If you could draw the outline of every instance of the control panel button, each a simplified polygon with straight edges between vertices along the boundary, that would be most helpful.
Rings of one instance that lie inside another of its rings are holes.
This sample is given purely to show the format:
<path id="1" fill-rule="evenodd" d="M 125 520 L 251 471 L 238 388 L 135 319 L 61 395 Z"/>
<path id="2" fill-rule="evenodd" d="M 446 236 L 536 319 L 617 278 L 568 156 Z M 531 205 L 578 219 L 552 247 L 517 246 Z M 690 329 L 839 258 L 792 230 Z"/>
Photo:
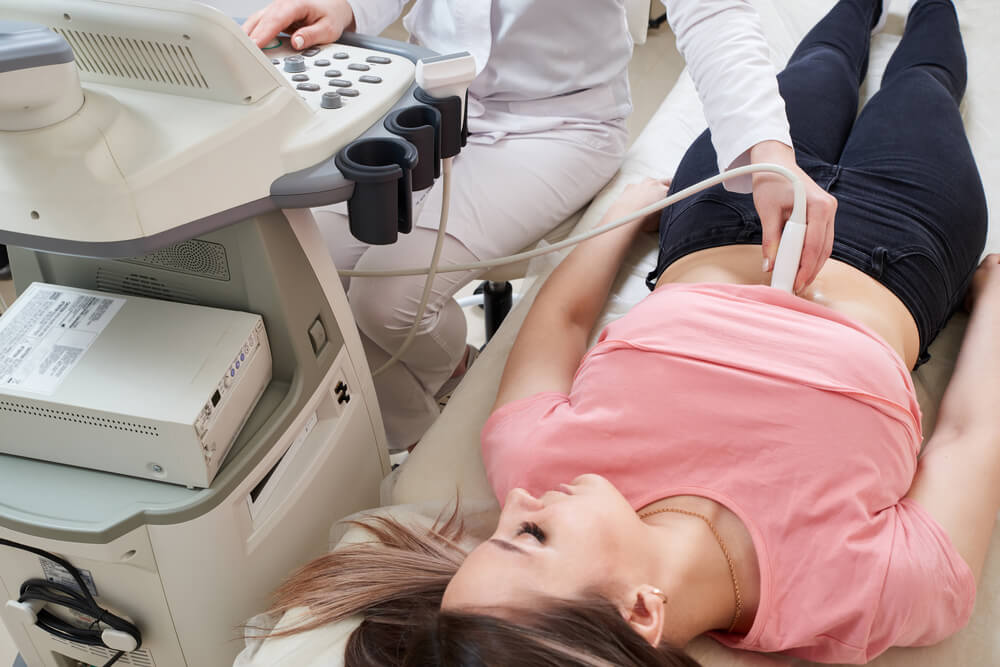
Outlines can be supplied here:
<path id="1" fill-rule="evenodd" d="M 366 62 L 374 64 L 387 64 L 391 63 L 391 59 L 389 57 L 379 56 L 370 56 L 366 58 Z"/>
<path id="2" fill-rule="evenodd" d="M 313 83 L 300 83 L 295 87 L 299 90 L 313 92 L 320 90 L 320 85 Z"/>
<path id="3" fill-rule="evenodd" d="M 302 52 L 303 55 L 307 57 L 312 57 L 316 55 L 321 51 L 321 47 L 311 47 Z"/>
<path id="4" fill-rule="evenodd" d="M 365 64 L 359 63 L 352 63 L 348 65 L 348 69 L 358 71 L 366 71 L 370 70 L 370 66 Z"/>
<path id="5" fill-rule="evenodd" d="M 330 60 L 326 59 L 318 59 L 313 63 L 318 67 L 326 67 L 330 65 Z"/>
<path id="6" fill-rule="evenodd" d="M 321 101 L 321 107 L 327 109 L 334 109 L 341 108 L 342 102 L 340 94 L 334 91 L 328 91 L 323 94 Z"/>
<path id="7" fill-rule="evenodd" d="M 362 75 L 359 79 L 359 81 L 367 83 L 377 84 L 382 82 L 382 78 L 378 76 L 372 75 Z"/>
<path id="8" fill-rule="evenodd" d="M 297 73 L 304 72 L 306 68 L 305 62 L 303 57 L 299 55 L 285 57 L 284 64 L 284 71 L 291 73 Z"/>
<path id="9" fill-rule="evenodd" d="M 271 60 L 272 64 L 276 65 L 280 65 L 281 63 L 281 61 L 280 60 L 276 58 L 272 58 Z"/>
<path id="10" fill-rule="evenodd" d="M 346 52 L 335 52 L 332 57 L 335 59 L 340 60 L 348 59 L 351 56 Z"/>
<path id="11" fill-rule="evenodd" d="M 343 88 L 338 91 L 341 97 L 359 97 L 359 91 L 353 88 Z"/>
<path id="12" fill-rule="evenodd" d="M 298 82 L 304 82 L 309 80 L 308 75 L 304 74 L 296 74 L 291 77 L 291 81 Z"/>
<path id="13" fill-rule="evenodd" d="M 341 79 L 332 79 L 328 82 L 330 86 L 341 88 L 347 88 L 353 85 L 350 81 Z"/>
<path id="14" fill-rule="evenodd" d="M 331 78 L 342 77 L 342 71 L 335 69 L 331 69 L 324 72 L 324 76 Z"/>

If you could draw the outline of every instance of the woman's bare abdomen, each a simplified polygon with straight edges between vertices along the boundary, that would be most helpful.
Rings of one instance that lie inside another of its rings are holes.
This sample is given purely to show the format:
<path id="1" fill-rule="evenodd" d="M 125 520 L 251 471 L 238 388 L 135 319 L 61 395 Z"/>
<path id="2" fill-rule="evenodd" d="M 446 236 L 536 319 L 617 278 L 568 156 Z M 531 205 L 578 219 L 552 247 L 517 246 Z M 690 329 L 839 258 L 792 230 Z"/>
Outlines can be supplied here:
<path id="1" fill-rule="evenodd" d="M 919 336 L 916 324 L 908 310 L 894 294 L 874 279 L 854 267 L 837 260 L 828 259 L 814 282 L 802 292 L 799 296 L 842 313 L 863 323 L 883 337 L 912 370 L 919 353 Z M 739 284 L 770 284 L 771 273 L 761 272 L 762 252 L 760 245 L 732 245 L 706 249 L 692 253 L 674 262 L 661 275 L 657 284 L 707 282 Z"/>

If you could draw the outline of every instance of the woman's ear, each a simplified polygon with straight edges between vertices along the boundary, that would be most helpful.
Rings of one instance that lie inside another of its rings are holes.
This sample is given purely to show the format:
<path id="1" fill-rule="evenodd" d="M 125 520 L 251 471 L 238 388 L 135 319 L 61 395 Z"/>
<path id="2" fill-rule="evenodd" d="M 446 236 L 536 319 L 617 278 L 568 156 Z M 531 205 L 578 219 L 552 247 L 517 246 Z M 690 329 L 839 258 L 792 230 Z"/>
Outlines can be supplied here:
<path id="1" fill-rule="evenodd" d="M 637 633 L 653 646 L 658 646 L 662 639 L 664 629 L 666 596 L 659 589 L 647 584 L 643 584 L 632 590 L 626 597 L 624 605 L 621 609 L 622 616 Z"/>

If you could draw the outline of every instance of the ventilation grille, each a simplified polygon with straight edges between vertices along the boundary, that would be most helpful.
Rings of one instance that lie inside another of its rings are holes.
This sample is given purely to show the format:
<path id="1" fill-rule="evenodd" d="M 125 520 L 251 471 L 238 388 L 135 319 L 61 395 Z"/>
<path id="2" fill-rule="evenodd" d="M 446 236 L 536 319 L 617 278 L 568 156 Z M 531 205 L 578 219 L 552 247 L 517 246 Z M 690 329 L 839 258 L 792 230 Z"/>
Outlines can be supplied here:
<path id="1" fill-rule="evenodd" d="M 96 662 L 103 664 L 118 652 L 102 647 L 90 646 L 71 641 L 60 637 L 50 635 L 50 639 L 57 643 L 74 649 L 82 654 L 101 658 Z M 114 665 L 130 665 L 134 667 L 156 667 L 149 649 L 141 649 L 123 655 Z"/>
<path id="2" fill-rule="evenodd" d="M 176 288 L 155 277 L 139 273 L 123 273 L 110 270 L 100 266 L 97 271 L 96 280 L 97 289 L 118 294 L 125 294 L 193 304 L 197 304 L 198 300 L 194 295 L 186 290 Z"/>
<path id="3" fill-rule="evenodd" d="M 135 433 L 147 437 L 159 437 L 158 429 L 154 426 L 149 426 L 124 420 L 118 420 L 96 417 L 77 412 L 42 408 L 17 401 L 0 399 L 0 411 L 75 423 L 111 430 Z"/>
<path id="4" fill-rule="evenodd" d="M 131 80 L 172 85 L 206 90 L 210 88 L 190 49 L 186 46 L 99 33 L 73 30 L 53 27 L 54 31 L 66 39 L 73 49 L 78 67 L 84 72 Z"/>
<path id="5" fill-rule="evenodd" d="M 225 247 L 221 244 L 195 239 L 191 239 L 143 256 L 120 261 L 151 266 L 163 269 L 227 282 L 230 278 L 229 269 Z"/>

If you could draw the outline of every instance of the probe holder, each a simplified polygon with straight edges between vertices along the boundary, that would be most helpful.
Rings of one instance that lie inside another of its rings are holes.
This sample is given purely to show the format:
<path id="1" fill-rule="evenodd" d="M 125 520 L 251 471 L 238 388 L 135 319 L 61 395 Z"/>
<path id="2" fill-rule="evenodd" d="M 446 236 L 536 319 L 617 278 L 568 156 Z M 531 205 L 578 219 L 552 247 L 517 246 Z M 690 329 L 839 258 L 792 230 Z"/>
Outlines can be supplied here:
<path id="1" fill-rule="evenodd" d="M 390 132 L 404 139 L 416 147 L 418 154 L 418 161 L 412 172 L 412 190 L 417 191 L 430 187 L 440 175 L 441 143 L 441 114 L 434 107 L 425 105 L 414 105 L 391 112 L 384 121 L 385 128 Z"/>
<path id="2" fill-rule="evenodd" d="M 336 155 L 335 164 L 342 174 L 356 184 L 348 203 L 351 233 L 358 239 L 369 244 L 382 245 L 394 243 L 398 237 L 398 232 L 407 233 L 412 229 L 411 173 L 418 161 L 417 147 L 402 139 L 389 137 L 362 138 L 349 144 Z"/>
<path id="3" fill-rule="evenodd" d="M 468 105 L 463 103 L 459 96 L 452 96 L 441 98 L 433 97 L 420 87 L 416 87 L 413 92 L 414 97 L 417 101 L 437 109 L 441 116 L 441 158 L 455 157 L 465 145 L 468 134 L 466 113 Z"/>

